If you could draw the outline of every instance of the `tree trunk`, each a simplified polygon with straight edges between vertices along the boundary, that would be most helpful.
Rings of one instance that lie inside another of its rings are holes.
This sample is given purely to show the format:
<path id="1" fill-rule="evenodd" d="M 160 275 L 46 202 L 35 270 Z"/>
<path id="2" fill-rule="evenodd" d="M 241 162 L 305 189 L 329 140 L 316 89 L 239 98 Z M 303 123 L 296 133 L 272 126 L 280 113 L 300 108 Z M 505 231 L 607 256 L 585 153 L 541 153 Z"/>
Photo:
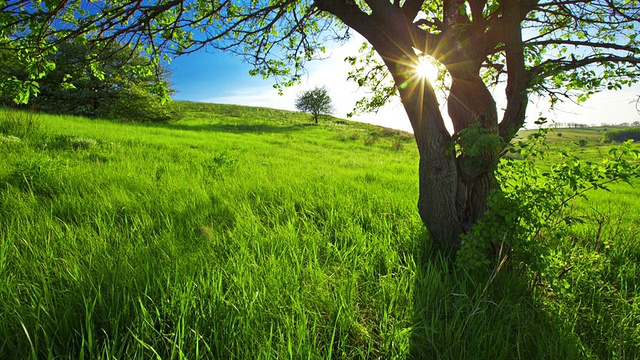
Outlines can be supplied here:
<path id="1" fill-rule="evenodd" d="M 423 79 L 415 79 L 407 87 L 399 87 L 402 102 L 412 125 L 420 156 L 419 167 L 419 190 L 418 211 L 432 238 L 436 242 L 449 252 L 455 251 L 460 245 L 460 236 L 463 231 L 459 215 L 457 194 L 458 190 L 458 175 L 457 162 L 454 145 L 452 138 L 445 126 L 438 104 L 436 95 L 431 85 Z M 393 76 L 402 77 L 401 73 Z"/>
<path id="2" fill-rule="evenodd" d="M 482 149 L 482 151 L 456 154 L 456 141 L 460 135 L 464 137 L 462 130 L 478 123 L 480 133 L 484 135 L 498 135 L 497 111 L 494 100 L 478 74 L 484 57 L 483 49 L 484 30 L 473 34 L 468 26 L 456 27 L 456 18 L 448 19 L 451 30 L 440 35 L 420 36 L 425 34 L 412 23 L 419 8 L 414 9 L 405 2 L 403 9 L 395 5 L 399 2 L 366 2 L 370 6 L 375 5 L 370 15 L 364 12 L 353 3 L 325 0 L 315 0 L 316 6 L 340 18 L 345 24 L 365 37 L 381 57 L 392 76 L 400 94 L 401 100 L 411 122 L 420 155 L 419 172 L 419 192 L 418 211 L 434 241 L 453 253 L 460 245 L 460 235 L 470 230 L 474 223 L 483 216 L 487 208 L 487 197 L 493 189 L 497 187 L 493 171 L 499 153 L 498 149 Z M 429 82 L 417 76 L 415 66 L 419 61 L 414 49 L 422 49 L 424 54 L 431 54 L 447 67 L 453 79 L 448 105 L 456 134 L 453 138 L 446 129 L 434 90 Z M 459 13 L 456 6 L 454 13 Z"/>
<path id="3" fill-rule="evenodd" d="M 475 223 L 482 218 L 487 208 L 487 198 L 497 186 L 494 171 L 501 149 L 495 101 L 479 76 L 467 75 L 453 78 L 448 104 L 449 114 L 454 125 L 455 135 L 451 136 L 445 126 L 435 93 L 430 83 L 417 77 L 406 79 L 407 70 L 398 67 L 397 64 L 387 64 L 388 68 L 401 70 L 392 73 L 397 84 L 403 85 L 398 87 L 402 102 L 412 125 L 420 156 L 419 169 L 419 192 L 418 211 L 433 240 L 448 252 L 453 254 L 459 247 L 462 234 L 470 231 Z M 484 142 L 472 137 L 465 144 L 465 129 L 476 132 L 475 136 L 493 136 L 497 141 L 487 148 L 477 147 Z M 457 153 L 456 145 L 462 145 L 462 153 Z M 460 75 L 459 71 L 453 74 Z"/>
<path id="4" fill-rule="evenodd" d="M 485 84 L 478 75 L 467 75 L 463 77 L 456 77 L 457 73 L 453 72 L 453 78 L 448 103 L 448 111 L 454 126 L 455 133 L 462 147 L 462 151 L 457 158 L 458 182 L 457 204 L 459 217 L 463 231 L 469 231 L 476 222 L 481 219 L 487 209 L 487 199 L 491 192 L 498 187 L 494 172 L 501 151 L 503 147 L 499 135 L 496 104 Z M 480 147 L 478 139 L 474 139 L 465 141 L 465 129 L 478 132 L 472 136 L 493 136 L 494 142 L 488 142 Z M 475 130 L 469 126 L 476 126 Z M 468 143 L 472 140 L 476 143 Z"/>
<path id="5" fill-rule="evenodd" d="M 463 146 L 462 153 L 456 154 L 455 141 L 458 136 L 465 136 L 463 130 L 476 123 L 481 136 L 494 135 L 498 138 L 498 127 L 496 105 L 488 90 L 479 77 L 466 79 L 454 79 L 448 103 L 449 110 L 456 132 L 452 139 L 444 125 L 433 87 L 426 81 L 419 79 L 414 80 L 414 84 L 399 89 L 402 101 L 412 125 L 420 156 L 419 171 L 420 176 L 418 210 L 434 241 L 451 253 L 460 246 L 460 235 L 471 230 L 473 226 L 484 214 L 487 209 L 487 198 L 497 186 L 494 170 L 501 149 L 490 147 L 475 153 L 473 148 L 468 154 Z"/>
<path id="6" fill-rule="evenodd" d="M 456 143 L 463 143 L 464 131 L 475 123 L 481 136 L 498 134 L 497 112 L 494 100 L 479 76 L 454 77 L 448 103 L 449 111 L 456 133 L 453 138 L 446 129 L 434 90 L 430 83 L 424 79 L 414 76 L 406 76 L 412 72 L 397 61 L 402 55 L 387 52 L 379 44 L 378 49 L 391 72 L 398 87 L 402 102 L 412 125 L 420 156 L 419 169 L 419 192 L 418 211 L 433 240 L 449 252 L 453 253 L 460 245 L 460 235 L 470 230 L 475 222 L 481 218 L 487 209 L 487 198 L 493 189 L 497 188 L 493 170 L 499 154 L 499 149 L 482 149 L 477 154 L 472 151 L 456 154 Z M 417 63 L 417 59 L 404 55 L 406 64 Z M 462 74 L 458 68 L 456 75 Z"/>

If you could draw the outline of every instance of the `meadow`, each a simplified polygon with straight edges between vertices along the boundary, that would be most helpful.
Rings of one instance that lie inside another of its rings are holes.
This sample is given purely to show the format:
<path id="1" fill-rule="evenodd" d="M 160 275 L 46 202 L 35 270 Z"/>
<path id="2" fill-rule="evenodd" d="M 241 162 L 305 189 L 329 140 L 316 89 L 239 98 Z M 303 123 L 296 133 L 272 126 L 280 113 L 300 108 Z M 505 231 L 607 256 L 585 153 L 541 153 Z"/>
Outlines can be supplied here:
<path id="1" fill-rule="evenodd" d="M 614 184 L 609 192 L 599 190 L 571 205 L 581 220 L 554 249 L 560 273 L 537 273 L 518 263 L 466 273 L 432 247 L 416 210 L 418 154 L 411 134 L 327 117 L 315 126 L 308 115 L 287 111 L 226 105 L 181 103 L 184 120 L 158 124 L 127 123 L 0 109 L 0 359 L 444 359 L 632 359 L 640 357 L 640 191 L 627 184 Z M 564 148 L 596 160 L 609 149 L 597 139 L 563 129 L 563 136 L 549 135 L 553 149 Z"/>

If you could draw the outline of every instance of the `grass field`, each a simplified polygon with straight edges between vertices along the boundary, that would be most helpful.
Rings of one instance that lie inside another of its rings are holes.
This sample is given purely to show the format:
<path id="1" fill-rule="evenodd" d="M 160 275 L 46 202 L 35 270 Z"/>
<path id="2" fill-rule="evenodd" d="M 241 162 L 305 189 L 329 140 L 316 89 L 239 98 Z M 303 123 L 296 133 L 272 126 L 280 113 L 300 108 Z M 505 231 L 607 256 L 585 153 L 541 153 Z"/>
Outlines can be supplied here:
<path id="1" fill-rule="evenodd" d="M 466 274 L 432 249 L 417 213 L 417 152 L 410 134 L 331 118 L 312 126 L 310 116 L 286 111 L 225 105 L 183 103 L 184 120 L 165 124 L 134 124 L 8 111 L 0 111 L 0 359 L 303 359 L 395 359 L 399 358 L 432 359 L 632 359 L 640 357 L 640 193 L 627 185 L 615 185 L 609 193 L 598 192 L 574 205 L 585 220 L 573 229 L 556 251 L 562 274 L 533 274 L 518 264 Z M 594 158 L 607 151 L 594 140 L 583 146 L 573 144 L 581 135 L 564 130 L 559 144 Z"/>

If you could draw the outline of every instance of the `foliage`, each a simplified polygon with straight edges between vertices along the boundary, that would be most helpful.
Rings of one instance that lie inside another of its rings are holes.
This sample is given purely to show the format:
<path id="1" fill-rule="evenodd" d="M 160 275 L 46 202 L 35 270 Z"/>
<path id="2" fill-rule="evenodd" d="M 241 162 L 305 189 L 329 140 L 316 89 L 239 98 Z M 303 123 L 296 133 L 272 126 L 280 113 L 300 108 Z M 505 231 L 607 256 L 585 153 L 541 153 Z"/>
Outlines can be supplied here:
<path id="1" fill-rule="evenodd" d="M 607 143 L 612 142 L 616 142 L 620 143 L 625 142 L 630 140 L 633 141 L 640 141 L 640 127 L 636 127 L 634 128 L 627 128 L 615 129 L 607 130 L 603 135 L 602 141 Z"/>
<path id="2" fill-rule="evenodd" d="M 547 170 L 540 169 L 538 163 L 549 156 L 549 147 L 546 143 L 546 136 L 549 130 L 541 127 L 537 133 L 530 134 L 528 140 L 520 140 L 512 144 L 509 153 L 516 156 L 504 158 L 499 165 L 497 174 L 502 186 L 489 197 L 488 204 L 490 209 L 482 220 L 468 233 L 463 236 L 463 249 L 458 253 L 457 263 L 466 270 L 488 265 L 491 260 L 482 249 L 504 249 L 499 260 L 511 256 L 538 271 L 543 271 L 553 260 L 553 244 L 567 234 L 572 225 L 580 221 L 580 216 L 573 214 L 570 210 L 574 201 L 581 197 L 586 198 L 588 192 L 599 189 L 608 190 L 611 183 L 619 181 L 629 183 L 640 176 L 640 166 L 638 162 L 640 151 L 631 147 L 631 140 L 609 150 L 608 156 L 599 163 L 581 160 L 571 151 L 561 150 L 559 159 Z M 543 124 L 546 119 L 540 119 L 537 124 Z"/>
<path id="3" fill-rule="evenodd" d="M 56 50 L 55 45 L 46 50 L 42 50 L 26 49 L 22 47 L 9 46 L 8 39 L 2 39 L 3 31 L 0 31 L 0 76 L 0 97 L 5 103 L 7 99 L 11 99 L 18 104 L 27 104 L 30 98 L 38 95 L 40 91 L 40 85 L 39 81 L 48 73 L 55 69 L 55 64 L 48 57 L 54 54 Z"/>
<path id="4" fill-rule="evenodd" d="M 320 39 L 319 34 L 332 27 L 333 21 L 307 1 L 287 1 L 271 4 L 259 0 L 242 3 L 233 2 L 171 1 L 153 1 L 143 5 L 137 1 L 122 0 L 96 3 L 77 0 L 56 4 L 45 2 L 26 2 L 18 0 L 5 2 L 2 9 L 5 16 L 0 19 L 0 48 L 10 52 L 28 49 L 33 70 L 52 63 L 43 54 L 55 52 L 56 45 L 68 39 L 86 37 L 94 50 L 89 58 L 94 62 L 99 62 L 111 56 L 98 50 L 102 42 L 116 42 L 127 45 L 155 58 L 146 68 L 158 67 L 162 60 L 170 60 L 168 56 L 186 54 L 210 46 L 240 55 L 255 67 L 250 74 L 276 77 L 278 86 L 291 85 L 303 75 L 304 62 L 318 57 L 316 51 L 324 51 L 324 37 Z"/>
<path id="5" fill-rule="evenodd" d="M 315 87 L 314 89 L 305 91 L 298 95 L 295 101 L 295 106 L 298 110 L 312 114 L 316 124 L 318 123 L 318 119 L 321 114 L 331 114 L 334 110 L 331 99 L 326 88 L 324 87 Z"/>
<path id="6" fill-rule="evenodd" d="M 572 149 L 563 149 L 558 142 L 554 148 L 546 143 L 547 129 L 541 128 L 538 132 L 531 134 L 526 141 L 515 141 L 510 149 L 511 154 L 501 162 L 498 173 L 502 187 L 489 198 L 490 209 L 470 233 L 463 236 L 464 244 L 456 259 L 458 270 L 474 272 L 492 265 L 496 272 L 512 269 L 528 278 L 537 300 L 551 313 L 556 314 L 579 338 L 584 352 L 582 356 L 595 358 L 628 357 L 631 353 L 621 348 L 626 344 L 640 342 L 640 333 L 627 314 L 635 312 L 635 306 L 627 301 L 628 291 L 638 291 L 637 284 L 630 285 L 627 281 L 630 269 L 626 266 L 638 260 L 638 216 L 630 213 L 631 206 L 624 199 L 637 196 L 637 189 L 627 192 L 619 192 L 617 182 L 637 184 L 640 176 L 639 150 L 631 141 L 615 146 L 588 145 L 598 152 L 567 142 Z M 486 257 L 486 248 L 494 252 L 492 257 Z M 621 327 L 628 327 L 624 334 L 620 333 Z M 600 156 L 601 147 L 608 151 Z M 576 154 L 588 157 L 580 160 Z"/>
<path id="7" fill-rule="evenodd" d="M 29 73 L 38 76 L 51 70 L 51 64 L 42 51 L 54 52 L 57 40 L 92 35 L 91 42 L 118 40 L 155 56 L 188 53 L 209 46 L 238 54 L 255 67 L 251 74 L 276 77 L 279 85 L 288 85 L 299 80 L 305 62 L 315 58 L 324 50 L 326 33 L 332 32 L 334 40 L 343 41 L 349 37 L 348 32 L 338 36 L 338 32 L 350 27 L 375 43 L 362 27 L 363 22 L 392 17 L 389 11 L 409 19 L 398 35 L 411 31 L 416 38 L 410 45 L 448 67 L 450 59 L 462 55 L 442 48 L 444 35 L 462 38 L 474 37 L 483 42 L 483 66 L 480 74 L 488 83 L 495 82 L 501 75 L 516 76 L 515 69 L 507 69 L 506 62 L 516 48 L 520 50 L 521 59 L 512 58 L 527 69 L 517 69 L 524 86 L 555 99 L 580 92 L 579 101 L 602 88 L 616 89 L 636 81 L 638 37 L 636 33 L 638 9 L 633 2 L 609 2 L 571 3 L 559 7 L 552 3 L 520 4 L 520 8 L 508 9 L 494 1 L 458 7 L 457 16 L 445 17 L 455 0 L 436 3 L 409 1 L 391 6 L 380 0 L 372 4 L 352 4 L 350 17 L 347 5 L 287 1 L 279 3 L 250 2 L 238 3 L 205 3 L 196 1 L 152 2 L 143 6 L 138 2 L 125 0 L 83 6 L 84 1 L 76 0 L 55 6 L 46 2 L 29 4 L 19 1 L 8 1 L 3 10 L 6 15 L 0 24 L 0 30 L 4 37 L 2 47 L 7 50 L 20 50 L 23 58 L 29 61 Z M 371 85 L 374 90 L 374 109 L 396 92 L 388 84 L 390 68 L 375 55 L 377 44 L 363 45 L 364 58 L 350 56 L 348 61 L 356 67 L 350 77 L 361 86 Z M 529 37 L 515 36 L 505 40 L 504 27 L 513 27 L 518 34 L 522 27 L 534 34 Z M 390 27 L 391 22 L 376 21 L 376 27 Z M 485 38 L 476 38 L 479 30 L 488 32 Z M 414 54 L 407 52 L 405 60 L 410 61 Z M 518 12 L 518 16 L 509 17 L 508 11 Z M 582 49 L 593 49 L 593 53 L 578 51 Z"/>
<path id="8" fill-rule="evenodd" d="M 140 121 L 163 121 L 172 117 L 169 107 L 163 105 L 165 98 L 171 91 L 168 87 L 168 71 L 163 67 L 159 67 L 157 72 L 151 71 L 152 60 L 125 45 L 114 43 L 100 44 L 100 49 L 95 49 L 84 39 L 75 39 L 58 44 L 56 52 L 50 56 L 49 62 L 56 65 L 38 80 L 37 96 L 31 100 L 31 105 L 40 110 L 47 112 Z M 19 64 L 16 57 L 6 53 L 6 58 L 13 59 L 11 65 L 0 70 L 6 78 L 26 79 L 28 75 L 27 69 Z M 104 57 L 100 62 L 90 61 L 93 52 L 101 52 Z M 4 97 L 5 104 L 15 100 L 13 91 Z"/>
<path id="9" fill-rule="evenodd" d="M 458 132 L 455 145 L 456 149 L 456 155 L 459 156 L 463 155 L 467 157 L 479 157 L 485 154 L 490 154 L 503 149 L 504 147 L 503 139 L 499 135 L 493 134 L 479 124 L 474 124 Z"/>

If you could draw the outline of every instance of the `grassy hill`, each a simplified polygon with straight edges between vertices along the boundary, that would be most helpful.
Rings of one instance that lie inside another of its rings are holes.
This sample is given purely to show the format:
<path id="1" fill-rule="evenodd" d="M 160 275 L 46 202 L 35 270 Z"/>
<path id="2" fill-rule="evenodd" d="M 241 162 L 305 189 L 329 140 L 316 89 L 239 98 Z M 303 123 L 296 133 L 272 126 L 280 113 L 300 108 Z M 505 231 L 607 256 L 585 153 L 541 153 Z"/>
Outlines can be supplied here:
<path id="1" fill-rule="evenodd" d="M 226 105 L 181 103 L 184 120 L 163 124 L 136 124 L 8 111 L 0 114 L 0 358 L 173 359 L 217 358 L 222 359 L 322 358 L 531 359 L 634 358 L 640 356 L 640 249 L 638 245 L 637 190 L 622 186 L 613 190 L 620 196 L 600 203 L 594 209 L 607 212 L 607 219 L 579 229 L 566 239 L 576 250 L 559 259 L 581 271 L 567 271 L 561 283 L 541 282 L 524 267 L 516 266 L 471 274 L 460 271 L 431 249 L 416 209 L 418 156 L 411 134 L 332 118 L 313 126 L 308 115 L 277 110 Z M 631 198 L 630 209 L 617 207 L 619 198 Z"/>

